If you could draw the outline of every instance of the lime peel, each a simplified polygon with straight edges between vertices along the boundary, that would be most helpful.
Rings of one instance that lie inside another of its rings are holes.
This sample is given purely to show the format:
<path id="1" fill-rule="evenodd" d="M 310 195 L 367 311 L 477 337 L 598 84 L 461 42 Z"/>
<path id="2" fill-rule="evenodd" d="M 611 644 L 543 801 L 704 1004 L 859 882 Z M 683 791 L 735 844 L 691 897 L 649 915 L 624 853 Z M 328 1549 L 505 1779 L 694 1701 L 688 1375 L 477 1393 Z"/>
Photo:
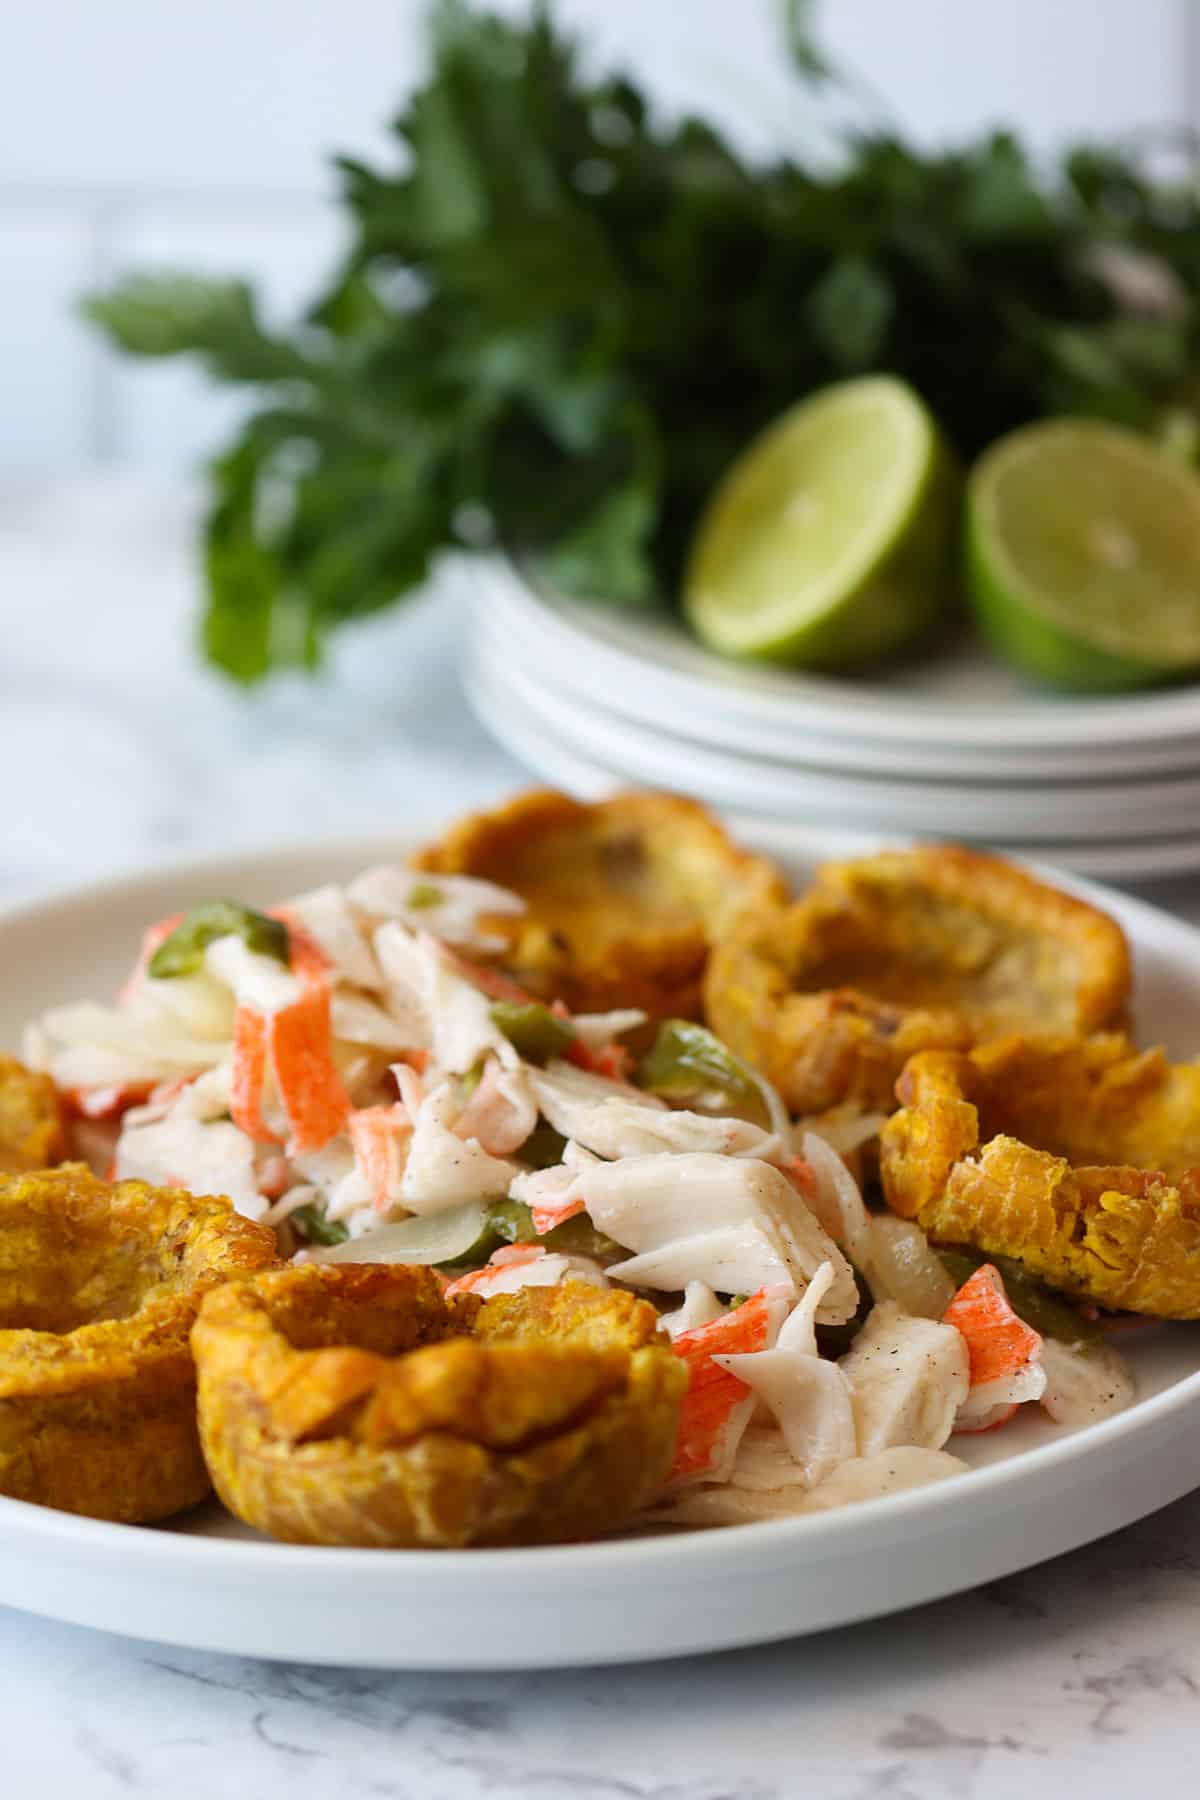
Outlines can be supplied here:
<path id="1" fill-rule="evenodd" d="M 696 535 L 685 581 L 685 610 L 699 635 L 724 654 L 763 657 L 822 667 L 843 667 L 872 660 L 904 647 L 923 634 L 949 598 L 958 491 L 957 474 L 932 417 L 912 388 L 893 377 L 873 376 L 837 384 L 800 402 L 760 435 L 731 469 L 709 503 Z"/>
<path id="2" fill-rule="evenodd" d="M 1037 679 L 1078 692 L 1115 691 L 1167 681 L 1200 668 L 1200 478 L 1130 430 L 1091 419 L 1063 419 L 1025 427 L 996 443 L 979 461 L 968 480 L 966 575 L 972 604 L 987 636 L 1000 652 Z"/>

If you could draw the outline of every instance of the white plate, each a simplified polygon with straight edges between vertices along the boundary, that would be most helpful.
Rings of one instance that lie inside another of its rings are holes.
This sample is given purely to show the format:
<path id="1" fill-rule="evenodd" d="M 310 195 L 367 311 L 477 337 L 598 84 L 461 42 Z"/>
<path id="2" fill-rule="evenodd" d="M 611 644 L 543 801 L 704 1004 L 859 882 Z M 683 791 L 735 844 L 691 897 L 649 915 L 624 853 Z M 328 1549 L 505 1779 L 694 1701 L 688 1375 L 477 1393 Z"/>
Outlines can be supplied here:
<path id="1" fill-rule="evenodd" d="M 524 715 L 501 684 L 493 684 L 469 660 L 463 675 L 465 694 L 484 727 L 518 760 L 539 777 L 582 798 L 598 798 L 633 779 L 626 756 L 609 762 L 563 741 L 545 721 Z M 1200 836 L 1191 831 L 1180 837 L 1120 838 L 1082 844 L 1059 838 L 1039 842 L 988 834 L 987 842 L 1007 854 L 1026 859 L 1053 858 L 1058 865 L 1086 878 L 1140 883 L 1200 871 Z M 786 819 L 763 809 L 760 785 L 705 795 L 713 803 L 757 819 L 759 830 L 798 831 L 803 838 L 816 829 L 794 814 Z M 840 829 L 821 823 L 820 836 L 844 845 L 838 854 L 851 854 L 878 839 L 882 828 L 899 829 L 896 815 L 884 813 L 875 830 Z M 680 768 L 678 786 L 689 792 L 703 791 L 691 758 Z M 909 834 L 942 839 L 952 834 L 933 828 Z M 844 810 L 833 814 L 840 828 L 851 824 Z M 660 768 L 658 780 L 669 779 Z"/>
<path id="2" fill-rule="evenodd" d="M 546 728 L 560 742 L 642 784 L 688 789 L 720 806 L 820 824 L 833 820 L 864 828 L 1045 844 L 1196 835 L 1200 814 L 1200 773 L 1168 780 L 1016 783 L 890 779 L 805 765 L 797 758 L 785 760 L 751 756 L 619 715 L 597 697 L 581 702 L 518 657 L 490 624 L 474 632 L 467 651 L 467 678 L 473 692 L 487 695 L 492 714 L 509 704 L 516 715 Z"/>
<path id="3" fill-rule="evenodd" d="M 481 563 L 476 573 L 480 607 L 528 650 L 536 666 L 630 717 L 660 724 L 755 754 L 795 755 L 819 765 L 898 773 L 999 777 L 1124 775 L 1200 768 L 1200 686 L 1115 698 L 1060 698 L 1025 688 L 1012 671 L 967 635 L 939 653 L 858 681 L 717 659 L 667 616 L 582 603 L 532 585 L 507 563 Z"/>
<path id="4" fill-rule="evenodd" d="M 957 1481 L 826 1515 L 722 1531 L 529 1550 L 442 1553 L 298 1548 L 257 1539 L 211 1504 L 164 1528 L 121 1527 L 0 1499 L 0 1602 L 59 1619 L 210 1650 L 329 1664 L 441 1669 L 568 1665 L 656 1657 L 762 1642 L 873 1616 L 985 1582 L 1082 1544 L 1177 1498 L 1200 1481 L 1200 1327 L 1150 1327 L 1123 1340 L 1141 1395 L 1130 1411 L 1081 1432 L 1065 1433 L 1040 1417 L 954 1445 L 978 1467 Z M 22 1021 L 47 1003 L 110 991 L 125 971 L 144 922 L 218 892 L 261 903 L 405 851 L 403 840 L 391 838 L 190 863 L 0 914 L 0 1043 L 15 1043 Z M 1150 907 L 1093 889 L 1131 933 L 1138 959 L 1138 1012 L 1178 1055 L 1200 1043 L 1200 934 Z M 781 855 L 798 881 L 841 844 L 822 837 L 761 831 L 759 847 Z"/>

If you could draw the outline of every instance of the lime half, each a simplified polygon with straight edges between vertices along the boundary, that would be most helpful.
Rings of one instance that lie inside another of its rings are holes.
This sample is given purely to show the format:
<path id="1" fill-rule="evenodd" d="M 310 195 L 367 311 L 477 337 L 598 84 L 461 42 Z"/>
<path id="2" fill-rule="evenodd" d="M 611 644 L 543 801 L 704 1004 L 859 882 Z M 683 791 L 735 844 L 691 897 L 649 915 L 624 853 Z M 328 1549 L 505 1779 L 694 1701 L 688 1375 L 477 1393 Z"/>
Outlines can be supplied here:
<path id="1" fill-rule="evenodd" d="M 967 575 L 973 605 L 988 636 L 1002 653 L 1037 679 L 1078 692 L 1115 690 L 1161 682 L 1200 668 L 1200 478 L 1135 433 L 1094 420 L 1066 419 L 1025 427 L 998 441 L 979 461 L 968 480 Z"/>
<path id="2" fill-rule="evenodd" d="M 828 387 L 789 410 L 754 441 L 728 472 L 709 503 L 695 537 L 685 577 L 684 608 L 697 633 L 718 652 L 833 668 L 871 660 L 907 645 L 925 631 L 951 593 L 959 482 L 933 419 L 913 389 L 891 377 L 868 377 Z"/>

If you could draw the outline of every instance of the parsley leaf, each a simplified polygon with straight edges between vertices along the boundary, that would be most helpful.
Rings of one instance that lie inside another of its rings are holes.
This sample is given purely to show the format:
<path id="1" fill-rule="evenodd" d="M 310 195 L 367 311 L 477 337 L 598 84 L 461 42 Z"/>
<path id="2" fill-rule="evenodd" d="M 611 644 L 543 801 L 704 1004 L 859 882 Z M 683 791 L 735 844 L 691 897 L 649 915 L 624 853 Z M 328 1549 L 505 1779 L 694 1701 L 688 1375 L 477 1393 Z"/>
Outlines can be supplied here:
<path id="1" fill-rule="evenodd" d="M 671 600 L 698 512 L 718 478 L 755 433 L 804 393 L 856 370 L 889 369 L 917 386 L 965 458 L 1020 422 L 1059 410 L 1110 417 L 1156 433 L 1186 455 L 1200 439 L 1200 187 L 1150 179 L 1142 149 L 1077 148 L 1055 169 L 1035 168 L 1009 133 L 933 154 L 910 145 L 857 81 L 830 61 L 813 34 L 811 0 L 783 0 L 782 47 L 797 77 L 796 121 L 839 152 L 810 166 L 792 157 L 751 165 L 704 119 L 663 120 L 629 79 L 589 73 L 543 6 L 514 21 L 457 0 L 437 0 L 430 15 L 430 72 L 395 120 L 396 157 L 381 166 L 338 160 L 350 248 L 302 318 L 280 331 L 265 324 L 248 285 L 171 273 L 136 274 L 84 302 L 87 315 L 131 356 L 194 356 L 214 379 L 249 387 L 255 406 L 210 473 L 203 645 L 209 659 L 244 684 L 283 666 L 317 667 L 331 631 L 392 605 L 423 582 L 438 554 L 454 546 L 502 545 L 566 589 L 628 606 Z"/>

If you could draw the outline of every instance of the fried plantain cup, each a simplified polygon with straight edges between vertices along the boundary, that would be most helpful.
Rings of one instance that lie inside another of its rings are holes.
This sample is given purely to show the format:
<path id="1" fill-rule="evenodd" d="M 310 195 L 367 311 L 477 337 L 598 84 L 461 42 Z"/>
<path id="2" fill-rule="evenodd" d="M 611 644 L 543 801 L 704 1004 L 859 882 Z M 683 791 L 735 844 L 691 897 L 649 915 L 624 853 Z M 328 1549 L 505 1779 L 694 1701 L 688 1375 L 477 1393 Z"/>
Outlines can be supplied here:
<path id="1" fill-rule="evenodd" d="M 546 1000 L 561 999 L 573 1012 L 638 1007 L 657 1017 L 699 1017 L 703 976 L 711 945 L 741 912 L 785 900 L 788 887 L 772 864 L 735 847 L 711 815 L 698 803 L 663 793 L 629 791 L 589 805 L 552 790 L 533 790 L 490 812 L 470 816 L 415 858 L 415 867 L 435 873 L 473 875 L 516 892 L 527 903 L 524 916 L 492 918 L 487 926 L 507 942 L 499 963 L 528 991 Z"/>
<path id="2" fill-rule="evenodd" d="M 962 1050 L 1004 1032 L 1088 1032 L 1121 1023 L 1128 1003 L 1132 966 L 1120 926 L 1089 904 L 1049 886 L 1001 859 L 955 847 L 925 847 L 823 866 L 809 892 L 793 905 L 742 919 L 713 953 L 705 985 L 706 1014 L 713 1031 L 775 1083 L 794 1112 L 818 1113 L 848 1102 L 869 1110 L 891 1111 L 895 1081 L 910 1056 L 926 1049 Z"/>
<path id="3" fill-rule="evenodd" d="M 549 1542 L 591 1536 L 619 1527 L 655 1494 L 670 1467 L 687 1373 L 658 1331 L 655 1309 L 627 1293 L 574 1283 L 479 1300 L 470 1295 L 445 1300 L 433 1272 L 408 1265 L 297 1265 L 208 1297 L 193 1330 L 202 1442 L 217 1491 L 230 1510 L 248 1524 L 285 1541 L 376 1547 L 455 1547 Z"/>
<path id="4" fill-rule="evenodd" d="M 1174 1319 L 1200 1318 L 1200 1171 L 1178 1160 L 1194 1152 L 1199 1119 L 1194 1111 L 1165 1168 L 1146 1165 L 1155 1149 L 1165 1150 L 1182 1095 L 1197 1096 L 1200 1070 L 1167 1065 L 1160 1052 L 1138 1053 L 1121 1038 L 1072 1041 L 1003 1040 L 968 1055 L 930 1052 L 913 1058 L 897 1084 L 902 1106 L 880 1133 L 880 1172 L 885 1195 L 894 1211 L 917 1220 L 934 1242 L 1016 1259 L 1033 1275 L 1065 1293 L 1109 1308 Z"/>
<path id="5" fill-rule="evenodd" d="M 47 1168 L 62 1162 L 67 1154 L 64 1112 L 58 1092 L 49 1076 L 31 1071 L 11 1057 L 0 1056 L 0 1173 L 17 1173 Z"/>
<path id="6" fill-rule="evenodd" d="M 52 1171 L 0 1179 L 0 1494 L 102 1519 L 131 1522 L 161 1519 L 201 1500 L 212 1486 L 199 1447 L 189 1335 L 202 1293 L 228 1279 L 267 1267 L 276 1259 L 272 1233 L 236 1214 L 227 1201 L 126 1182 L 108 1186 L 76 1163 Z"/>

